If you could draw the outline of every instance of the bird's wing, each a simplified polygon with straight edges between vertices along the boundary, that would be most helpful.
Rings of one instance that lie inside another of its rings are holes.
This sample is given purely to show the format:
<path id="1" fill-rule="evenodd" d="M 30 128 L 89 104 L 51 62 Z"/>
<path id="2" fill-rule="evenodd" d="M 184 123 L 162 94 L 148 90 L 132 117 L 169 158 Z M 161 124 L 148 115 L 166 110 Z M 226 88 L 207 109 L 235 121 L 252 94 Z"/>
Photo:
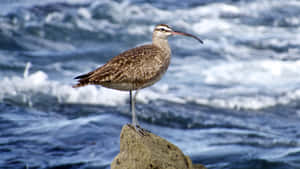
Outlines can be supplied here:
<path id="1" fill-rule="evenodd" d="M 137 47 L 126 51 L 116 56 L 109 61 L 104 65 L 95 70 L 84 75 L 81 75 L 77 77 L 79 79 L 79 83 L 73 87 L 78 87 L 83 86 L 87 84 L 91 84 L 114 83 L 142 83 L 156 77 L 161 69 L 163 60 L 162 52 L 163 52 L 160 48 L 153 45 L 145 45 L 143 46 Z"/>

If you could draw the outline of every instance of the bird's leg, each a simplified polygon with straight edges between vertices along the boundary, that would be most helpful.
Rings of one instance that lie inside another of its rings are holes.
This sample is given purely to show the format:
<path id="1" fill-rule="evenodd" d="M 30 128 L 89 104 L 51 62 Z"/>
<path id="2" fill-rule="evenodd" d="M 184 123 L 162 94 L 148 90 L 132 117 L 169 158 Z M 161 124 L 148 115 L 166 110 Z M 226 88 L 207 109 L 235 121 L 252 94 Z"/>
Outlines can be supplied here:
<path id="1" fill-rule="evenodd" d="M 146 130 L 145 130 L 139 126 L 137 118 L 135 111 L 135 106 L 136 98 L 138 91 L 138 89 L 135 93 L 133 97 L 132 92 L 132 90 L 130 90 L 130 110 L 132 114 L 132 124 L 135 129 L 139 134 L 139 135 L 144 136 L 148 135 Z"/>
<path id="2" fill-rule="evenodd" d="M 135 128 L 138 124 L 137 117 L 136 118 L 135 108 L 136 94 L 133 96 L 132 94 L 132 90 L 130 90 L 130 110 L 132 114 L 132 124 Z"/>

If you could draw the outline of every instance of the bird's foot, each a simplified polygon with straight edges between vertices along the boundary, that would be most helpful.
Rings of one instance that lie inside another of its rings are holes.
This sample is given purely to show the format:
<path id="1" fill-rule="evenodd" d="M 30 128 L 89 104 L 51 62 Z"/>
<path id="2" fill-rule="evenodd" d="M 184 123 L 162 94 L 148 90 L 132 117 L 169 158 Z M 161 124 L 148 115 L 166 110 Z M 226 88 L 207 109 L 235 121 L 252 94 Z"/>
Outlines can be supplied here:
<path id="1" fill-rule="evenodd" d="M 152 133 L 150 131 L 143 128 L 138 125 L 128 125 L 135 130 L 140 136 L 149 136 L 149 133 Z"/>
<path id="2" fill-rule="evenodd" d="M 149 136 L 150 131 L 141 127 L 138 125 L 137 126 L 136 124 L 135 129 L 138 133 L 139 135 L 144 136 Z"/>

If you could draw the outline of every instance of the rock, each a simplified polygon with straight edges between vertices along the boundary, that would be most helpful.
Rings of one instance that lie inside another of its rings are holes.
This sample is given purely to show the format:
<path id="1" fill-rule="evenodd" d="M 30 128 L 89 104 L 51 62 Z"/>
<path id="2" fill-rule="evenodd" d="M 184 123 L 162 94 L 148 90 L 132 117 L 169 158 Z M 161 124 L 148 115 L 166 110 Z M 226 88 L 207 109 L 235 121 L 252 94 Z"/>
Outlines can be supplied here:
<path id="1" fill-rule="evenodd" d="M 199 164 L 193 165 L 189 157 L 184 155 L 179 148 L 171 143 L 160 137 L 151 133 L 147 134 L 146 136 L 142 136 L 138 133 L 135 130 L 131 125 L 125 125 L 121 131 L 120 140 L 120 153 L 116 156 L 111 165 L 111 169 L 206 169 L 204 166 Z"/>

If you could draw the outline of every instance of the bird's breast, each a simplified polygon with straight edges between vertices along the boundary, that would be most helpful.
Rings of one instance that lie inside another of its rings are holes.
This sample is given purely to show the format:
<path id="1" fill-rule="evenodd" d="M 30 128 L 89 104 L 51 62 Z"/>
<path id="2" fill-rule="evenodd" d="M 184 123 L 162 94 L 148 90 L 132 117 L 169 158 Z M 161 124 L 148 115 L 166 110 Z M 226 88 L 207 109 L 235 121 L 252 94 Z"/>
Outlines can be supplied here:
<path id="1" fill-rule="evenodd" d="M 147 72 L 148 72 L 150 78 L 144 78 L 146 79 L 141 86 L 141 88 L 144 88 L 152 85 L 161 79 L 163 75 L 164 75 L 168 68 L 170 63 L 170 59 L 171 53 L 167 52 L 162 55 L 154 57 L 156 61 L 154 61 L 155 64 L 151 65 L 153 66 L 150 66 L 148 71 L 144 71 Z M 145 76 L 147 76 L 146 74 Z"/>

